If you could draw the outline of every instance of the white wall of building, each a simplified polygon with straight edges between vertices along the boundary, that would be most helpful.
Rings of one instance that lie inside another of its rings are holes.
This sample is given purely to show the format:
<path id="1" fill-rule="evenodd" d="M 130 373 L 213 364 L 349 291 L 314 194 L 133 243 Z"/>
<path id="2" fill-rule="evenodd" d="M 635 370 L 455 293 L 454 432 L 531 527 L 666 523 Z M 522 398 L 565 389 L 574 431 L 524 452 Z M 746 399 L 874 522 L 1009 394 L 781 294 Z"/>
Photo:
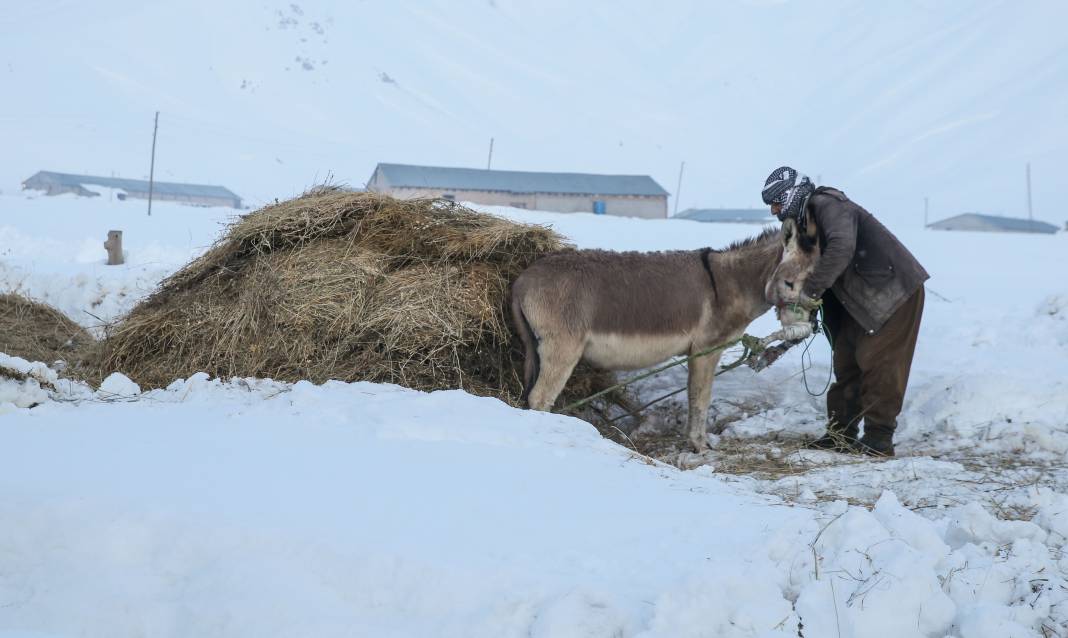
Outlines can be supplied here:
<path id="1" fill-rule="evenodd" d="M 498 191 L 450 190 L 431 188 L 393 187 L 371 183 L 369 189 L 386 193 L 398 198 L 437 197 L 451 196 L 458 201 L 469 201 L 477 204 L 507 206 L 557 212 L 594 212 L 594 200 L 605 201 L 605 213 L 609 215 L 646 218 L 667 218 L 667 205 L 666 196 L 600 196 L 565 194 L 521 194 Z"/>

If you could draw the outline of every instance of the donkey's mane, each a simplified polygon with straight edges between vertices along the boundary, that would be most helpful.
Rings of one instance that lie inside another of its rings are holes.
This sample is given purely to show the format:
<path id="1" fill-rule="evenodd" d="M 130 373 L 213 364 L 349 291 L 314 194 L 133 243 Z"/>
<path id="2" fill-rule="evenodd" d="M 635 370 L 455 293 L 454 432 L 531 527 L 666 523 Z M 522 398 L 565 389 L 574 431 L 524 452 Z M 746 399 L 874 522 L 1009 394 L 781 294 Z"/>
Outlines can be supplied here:
<path id="1" fill-rule="evenodd" d="M 782 232 L 779 227 L 770 225 L 765 227 L 759 235 L 740 240 L 737 240 L 729 244 L 726 248 L 720 249 L 714 249 L 713 252 L 720 253 L 736 251 L 767 242 L 771 239 L 776 237 Z"/>

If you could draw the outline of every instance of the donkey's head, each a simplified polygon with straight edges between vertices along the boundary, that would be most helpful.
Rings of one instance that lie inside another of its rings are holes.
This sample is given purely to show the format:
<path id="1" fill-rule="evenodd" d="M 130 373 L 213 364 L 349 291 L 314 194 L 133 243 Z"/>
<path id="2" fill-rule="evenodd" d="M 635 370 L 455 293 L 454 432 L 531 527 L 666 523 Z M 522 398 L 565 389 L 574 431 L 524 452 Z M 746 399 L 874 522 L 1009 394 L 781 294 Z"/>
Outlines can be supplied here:
<path id="1" fill-rule="evenodd" d="M 765 295 L 768 302 L 777 306 L 797 299 L 807 278 L 815 268 L 820 256 L 820 248 L 817 228 L 811 216 L 806 215 L 805 223 L 802 228 L 792 217 L 784 221 L 782 229 L 782 239 L 784 247 L 782 259 L 767 282 L 765 289 Z"/>

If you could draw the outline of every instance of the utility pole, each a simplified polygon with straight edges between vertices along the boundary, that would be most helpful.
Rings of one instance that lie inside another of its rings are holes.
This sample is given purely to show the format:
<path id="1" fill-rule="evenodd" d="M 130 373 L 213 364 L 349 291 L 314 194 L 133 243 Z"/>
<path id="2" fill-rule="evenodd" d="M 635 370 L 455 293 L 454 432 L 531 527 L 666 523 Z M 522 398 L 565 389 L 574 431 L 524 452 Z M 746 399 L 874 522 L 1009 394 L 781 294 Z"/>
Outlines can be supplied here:
<path id="1" fill-rule="evenodd" d="M 928 220 L 929 202 L 928 197 L 924 196 L 924 227 L 926 228 L 928 225 Z"/>
<path id="2" fill-rule="evenodd" d="M 1026 165 L 1026 175 L 1027 199 L 1028 217 L 1029 221 L 1033 221 L 1032 201 L 1031 184 L 1031 173 L 1030 164 L 1029 161 Z"/>
<path id="3" fill-rule="evenodd" d="M 151 216 L 152 199 L 153 195 L 154 179 L 154 165 L 156 142 L 158 127 L 158 118 L 159 112 L 157 111 L 155 115 L 151 157 L 149 182 L 148 205 L 148 216 Z"/>
<path id="4" fill-rule="evenodd" d="M 494 139 L 495 138 L 491 137 L 489 147 L 489 151 L 487 165 L 487 170 L 491 170 L 492 159 Z"/>
<path id="5" fill-rule="evenodd" d="M 679 203 L 679 198 L 681 191 L 681 185 L 685 163 L 685 161 L 681 161 L 677 187 L 675 197 L 675 201 L 673 216 L 677 215 Z"/>

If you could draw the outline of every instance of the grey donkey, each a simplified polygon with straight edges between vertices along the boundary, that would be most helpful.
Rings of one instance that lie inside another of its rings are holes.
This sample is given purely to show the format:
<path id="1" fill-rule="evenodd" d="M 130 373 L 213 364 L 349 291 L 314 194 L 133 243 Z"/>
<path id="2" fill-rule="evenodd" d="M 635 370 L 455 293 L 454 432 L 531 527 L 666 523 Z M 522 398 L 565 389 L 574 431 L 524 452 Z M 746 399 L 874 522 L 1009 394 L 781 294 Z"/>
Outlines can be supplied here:
<path id="1" fill-rule="evenodd" d="M 711 249 L 646 253 L 585 250 L 556 253 L 536 261 L 517 277 L 512 288 L 512 316 L 525 349 L 524 398 L 532 409 L 550 411 L 577 363 L 582 359 L 599 368 L 615 371 L 645 369 L 680 355 L 690 355 L 740 337 L 751 322 L 772 307 L 773 288 L 787 285 L 792 277 L 801 278 L 814 267 L 819 251 L 798 249 L 792 221 L 781 232 L 777 227 L 718 251 Z M 688 367 L 688 441 L 697 453 L 708 449 L 706 423 L 715 371 L 722 353 L 718 352 L 693 359 Z"/>

